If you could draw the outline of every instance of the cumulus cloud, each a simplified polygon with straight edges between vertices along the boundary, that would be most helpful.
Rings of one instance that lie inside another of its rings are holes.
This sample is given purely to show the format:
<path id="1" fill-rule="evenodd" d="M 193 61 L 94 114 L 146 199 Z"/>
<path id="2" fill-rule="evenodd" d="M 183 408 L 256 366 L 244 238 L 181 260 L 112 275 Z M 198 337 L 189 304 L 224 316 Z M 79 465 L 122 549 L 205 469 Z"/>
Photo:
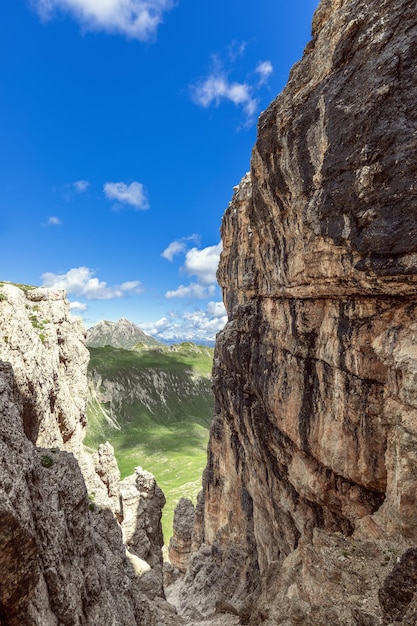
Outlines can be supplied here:
<path id="1" fill-rule="evenodd" d="M 262 85 L 266 83 L 273 70 L 270 60 L 259 62 L 254 72 L 259 78 L 254 82 L 254 73 L 252 72 L 251 79 L 245 78 L 245 80 L 235 81 L 229 78 L 232 68 L 225 69 L 221 60 L 218 55 L 213 55 L 211 61 L 211 71 L 191 86 L 191 97 L 195 104 L 207 108 L 213 105 L 218 106 L 225 101 L 231 102 L 243 110 L 246 120 L 245 125 L 249 127 L 254 121 L 259 105 L 259 99 L 256 92 Z M 245 43 L 238 45 L 233 43 L 228 52 L 229 61 L 233 63 L 238 57 L 243 55 L 246 45 Z"/>
<path id="2" fill-rule="evenodd" d="M 257 74 L 259 74 L 260 77 L 258 85 L 262 85 L 267 82 L 267 81 L 269 77 L 272 73 L 273 71 L 273 67 L 271 62 L 269 61 L 262 61 L 264 62 L 259 62 L 259 63 L 255 70 Z"/>
<path id="3" fill-rule="evenodd" d="M 242 108 L 248 121 L 252 120 L 258 105 L 258 100 L 252 96 L 252 87 L 247 83 L 231 82 L 225 73 L 219 73 L 215 72 L 210 74 L 192 87 L 192 99 L 196 104 L 206 108 L 213 104 L 217 107 L 222 101 L 227 100 Z"/>
<path id="4" fill-rule="evenodd" d="M 167 299 L 177 298 L 200 299 L 207 299 L 214 296 L 217 290 L 216 274 L 222 247 L 221 241 L 219 244 L 201 249 L 194 247 L 189 250 L 185 253 L 185 262 L 180 271 L 196 278 L 198 280 L 187 285 L 181 284 L 177 289 L 167 291 L 165 295 Z M 164 252 L 162 256 L 172 261 L 175 254 L 185 252 L 186 246 L 184 240 L 172 242 Z M 198 237 L 195 234 L 191 237 Z"/>
<path id="5" fill-rule="evenodd" d="M 196 276 L 199 282 L 206 285 L 216 283 L 216 274 L 218 266 L 220 254 L 222 250 L 222 244 L 221 242 L 216 245 L 200 249 L 193 247 L 187 252 L 184 267 L 183 269 L 190 275 Z"/>
<path id="6" fill-rule="evenodd" d="M 48 219 L 48 224 L 51 225 L 61 225 L 62 223 L 60 219 L 58 217 L 54 216 L 50 216 Z"/>
<path id="7" fill-rule="evenodd" d="M 180 285 L 176 290 L 168 291 L 166 292 L 165 296 L 167 299 L 178 298 L 190 298 L 205 299 L 209 297 L 213 296 L 216 290 L 216 286 L 212 285 L 204 286 L 197 283 L 192 283 L 188 286 Z"/>
<path id="8" fill-rule="evenodd" d="M 84 312 L 87 308 L 87 304 L 76 301 L 72 301 L 74 302 L 70 302 L 70 309 L 75 311 Z"/>
<path id="9" fill-rule="evenodd" d="M 163 341 L 173 342 L 186 341 L 202 342 L 206 343 L 213 344 L 217 333 L 223 328 L 227 321 L 227 316 L 222 302 L 213 302 L 208 303 L 206 310 L 198 308 L 193 311 L 181 314 L 173 312 L 166 316 L 154 322 L 145 323 L 140 325 L 145 332 Z"/>
<path id="10" fill-rule="evenodd" d="M 174 257 L 179 254 L 185 253 L 187 246 L 188 242 L 193 241 L 198 241 L 199 239 L 198 235 L 194 234 L 187 237 L 185 237 L 175 241 L 171 242 L 167 248 L 161 253 L 161 256 L 169 261 L 173 261 Z"/>
<path id="11" fill-rule="evenodd" d="M 142 293 L 141 285 L 139 281 L 128 281 L 119 285 L 109 286 L 105 281 L 101 281 L 94 275 L 94 271 L 86 267 L 78 267 L 70 270 L 64 274 L 57 274 L 49 272 L 42 274 L 43 287 L 50 287 L 60 289 L 64 289 L 68 294 L 72 294 L 76 296 L 81 296 L 91 300 L 107 300 L 115 298 L 120 298 L 129 295 Z"/>
<path id="12" fill-rule="evenodd" d="M 143 184 L 135 181 L 128 185 L 123 182 L 106 182 L 103 187 L 103 191 L 108 199 L 117 201 L 117 204 L 113 208 L 117 209 L 122 207 L 120 205 L 129 205 L 133 207 L 137 210 L 145 210 L 149 208 L 149 203 L 144 188 Z"/>
<path id="13" fill-rule="evenodd" d="M 210 318 L 217 319 L 221 319 L 223 324 L 225 323 L 225 318 L 227 318 L 227 313 L 224 305 L 222 301 L 218 302 L 209 302 L 207 306 L 207 314 Z"/>
<path id="14" fill-rule="evenodd" d="M 175 241 L 169 244 L 169 245 L 161 254 L 162 257 L 170 261 L 172 261 L 174 257 L 179 254 L 184 252 L 186 248 L 186 243 L 183 241 Z"/>
<path id="15" fill-rule="evenodd" d="M 33 5 L 43 20 L 52 19 L 56 13 L 68 13 L 77 19 L 84 30 L 95 30 L 122 34 L 130 38 L 146 41 L 154 37 L 158 26 L 163 20 L 163 14 L 175 6 L 175 0 L 32 0 Z"/>

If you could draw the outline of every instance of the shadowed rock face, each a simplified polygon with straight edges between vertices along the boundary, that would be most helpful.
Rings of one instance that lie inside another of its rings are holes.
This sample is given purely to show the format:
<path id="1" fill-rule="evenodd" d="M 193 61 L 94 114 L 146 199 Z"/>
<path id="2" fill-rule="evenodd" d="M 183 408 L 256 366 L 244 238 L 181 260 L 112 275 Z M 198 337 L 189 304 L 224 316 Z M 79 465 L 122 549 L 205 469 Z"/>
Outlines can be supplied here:
<path id="1" fill-rule="evenodd" d="M 86 487 L 74 454 L 55 449 L 35 448 L 25 435 L 14 392 L 16 385 L 10 365 L 0 362 L 0 411 L 1 437 L 0 490 L 1 494 L 0 517 L 0 565 L 2 576 L 0 587 L 0 622 L 12 626 L 23 624 L 44 626 L 110 623 L 117 614 L 122 624 L 144 624 L 151 612 L 147 606 L 141 607 L 138 583 L 126 558 L 120 530 L 110 509 L 90 511 Z"/>
<path id="2" fill-rule="evenodd" d="M 185 498 L 181 498 L 178 503 L 175 509 L 173 523 L 173 536 L 170 538 L 168 551 L 170 564 L 182 573 L 186 571 L 192 547 L 192 540 L 195 517 L 195 508 L 191 500 Z"/>
<path id="3" fill-rule="evenodd" d="M 249 175 L 244 176 L 224 216 L 222 228 L 223 250 L 218 275 L 230 319 L 217 341 L 214 370 L 215 410 L 204 482 L 202 549 L 193 556 L 184 583 L 182 611 L 193 605 L 206 614 L 230 602 L 245 620 L 271 624 L 382 624 L 383 616 L 377 592 L 397 552 L 417 541 L 417 323 L 417 123 L 415 62 L 417 50 L 417 24 L 412 6 L 406 0 L 331 0 L 322 2 L 314 15 L 313 36 L 301 62 L 293 68 L 287 87 L 261 117 Z M 204 567 L 208 577 L 229 582 L 213 584 L 210 599 L 203 604 L 186 598 L 202 586 Z"/>
<path id="4" fill-rule="evenodd" d="M 120 487 L 120 475 L 111 444 L 102 444 L 93 456 L 86 452 L 82 444 L 86 422 L 87 370 L 88 352 L 85 347 L 83 324 L 70 316 L 68 303 L 62 291 L 35 289 L 25 292 L 13 285 L 1 286 L 0 313 L 0 624 L 10 626 L 92 626 L 115 624 L 149 626 L 178 624 L 178 617 L 162 596 L 162 534 L 160 520 L 164 497 L 152 476 L 139 468 L 123 487 L 129 487 L 125 502 Z M 118 521 L 122 522 L 126 541 L 133 550 L 127 552 Z"/>
<path id="5" fill-rule="evenodd" d="M 379 593 L 380 600 L 384 615 L 385 623 L 401 622 L 405 616 L 408 619 L 410 624 L 414 623 L 417 616 L 417 603 L 413 600 L 416 592 L 417 584 L 417 552 L 416 548 L 409 548 L 404 554 L 387 577 Z M 410 615 L 406 616 L 407 611 Z"/>

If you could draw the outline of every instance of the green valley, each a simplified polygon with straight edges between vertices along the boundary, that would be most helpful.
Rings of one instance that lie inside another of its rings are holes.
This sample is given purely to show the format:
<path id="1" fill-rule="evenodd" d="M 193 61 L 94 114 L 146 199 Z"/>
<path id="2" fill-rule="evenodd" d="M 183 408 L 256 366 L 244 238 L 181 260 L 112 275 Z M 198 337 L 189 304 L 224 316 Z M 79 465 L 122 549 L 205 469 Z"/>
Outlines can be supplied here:
<path id="1" fill-rule="evenodd" d="M 133 472 L 135 467 L 140 465 L 154 474 L 167 499 L 162 521 L 165 543 L 169 541 L 172 531 L 173 510 L 180 497 L 189 497 L 194 500 L 201 487 L 201 478 L 206 462 L 206 450 L 209 430 L 213 412 L 213 399 L 211 387 L 211 372 L 213 356 L 213 348 L 186 343 L 168 347 L 162 344 L 141 342 L 131 349 L 116 348 L 112 346 L 90 347 L 88 421 L 86 445 L 93 448 L 108 440 L 113 445 L 121 473 L 123 478 Z"/>

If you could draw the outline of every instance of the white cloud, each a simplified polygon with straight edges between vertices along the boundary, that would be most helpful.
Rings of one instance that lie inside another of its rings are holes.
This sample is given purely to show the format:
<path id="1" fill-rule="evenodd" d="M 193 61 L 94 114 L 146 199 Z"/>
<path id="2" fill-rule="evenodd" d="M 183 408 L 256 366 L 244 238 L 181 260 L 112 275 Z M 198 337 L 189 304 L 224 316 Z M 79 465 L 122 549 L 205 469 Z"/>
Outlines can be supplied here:
<path id="1" fill-rule="evenodd" d="M 54 191 L 57 191 L 61 193 L 65 201 L 69 202 L 73 200 L 76 194 L 84 193 L 90 185 L 89 181 L 85 180 L 77 180 L 77 181 L 66 183 L 61 186 L 54 188 Z"/>
<path id="2" fill-rule="evenodd" d="M 216 274 L 218 266 L 220 254 L 222 250 L 222 243 L 220 242 L 219 244 L 201 249 L 194 247 L 187 252 L 186 257 L 185 264 L 183 269 L 190 275 L 196 276 L 199 282 L 206 285 L 216 283 Z"/>
<path id="3" fill-rule="evenodd" d="M 175 241 L 169 244 L 169 245 L 161 254 L 162 257 L 170 261 L 172 261 L 175 255 L 179 254 L 184 252 L 186 248 L 186 243 L 183 241 Z"/>
<path id="4" fill-rule="evenodd" d="M 89 181 L 85 180 L 78 180 L 73 183 L 74 190 L 80 193 L 86 191 L 90 184 Z"/>
<path id="5" fill-rule="evenodd" d="M 74 302 L 70 302 L 70 309 L 73 310 L 81 312 L 84 312 L 87 308 L 87 304 L 76 301 L 72 301 Z"/>
<path id="6" fill-rule="evenodd" d="M 259 74 L 260 78 L 259 81 L 259 85 L 262 85 L 267 82 L 267 81 L 269 77 L 273 71 L 273 67 L 271 62 L 269 61 L 262 61 L 264 62 L 259 62 L 258 66 L 257 66 L 255 71 Z"/>
<path id="7" fill-rule="evenodd" d="M 222 301 L 218 302 L 209 302 L 207 306 L 207 313 L 209 317 L 216 318 L 221 318 L 223 321 L 226 316 L 227 318 L 227 313 L 224 305 Z"/>
<path id="8" fill-rule="evenodd" d="M 52 19 L 55 13 L 60 12 L 68 13 L 77 19 L 85 30 L 98 30 L 113 33 L 119 33 L 128 37 L 144 41 L 148 40 L 155 36 L 158 25 L 162 22 L 164 13 L 174 7 L 175 0 L 31 0 L 33 5 L 43 20 Z"/>
<path id="9" fill-rule="evenodd" d="M 252 96 L 252 88 L 248 83 L 230 82 L 226 74 L 214 72 L 210 74 L 201 81 L 192 87 L 192 97 L 194 102 L 202 107 L 207 108 L 213 104 L 217 106 L 224 100 L 233 102 L 236 106 L 241 106 L 246 115 L 248 121 L 252 119 L 256 111 L 258 104 L 258 100 Z"/>
<path id="10" fill-rule="evenodd" d="M 238 81 L 234 81 L 229 78 L 232 69 L 225 69 L 218 55 L 213 55 L 211 61 L 212 68 L 208 74 L 191 87 L 191 97 L 195 104 L 207 108 L 213 105 L 218 106 L 225 101 L 231 102 L 242 109 L 246 118 L 245 125 L 249 126 L 254 122 L 259 105 L 259 99 L 255 92 L 266 83 L 273 70 L 270 60 L 259 62 L 255 70 L 255 75 L 259 76 L 258 80 L 254 82 L 254 73 L 252 72 L 250 81 L 247 79 Z M 245 42 L 239 45 L 233 43 L 229 48 L 229 61 L 233 64 L 239 56 L 243 55 L 246 46 Z"/>
<path id="11" fill-rule="evenodd" d="M 167 299 L 178 298 L 190 298 L 205 299 L 211 296 L 213 296 L 216 290 L 216 286 L 212 285 L 204 286 L 196 283 L 192 283 L 187 286 L 181 285 L 175 290 L 166 292 L 165 296 Z"/>
<path id="12" fill-rule="evenodd" d="M 177 289 L 167 291 L 165 295 L 167 299 L 177 298 L 202 299 L 207 299 L 214 296 L 217 290 L 216 274 L 222 247 L 221 241 L 219 244 L 201 249 L 194 247 L 187 251 L 185 255 L 185 262 L 183 267 L 181 267 L 181 272 L 197 278 L 197 282 L 192 282 L 188 285 L 181 284 Z M 167 249 L 163 252 L 162 256 L 172 261 L 174 254 L 180 253 L 184 253 L 186 247 L 183 239 L 170 244 Z M 187 239 L 197 238 L 197 235 L 193 235 Z"/>
<path id="13" fill-rule="evenodd" d="M 195 234 L 189 235 L 191 236 L 181 238 L 181 239 L 171 242 L 165 250 L 161 254 L 162 257 L 172 262 L 175 255 L 181 254 L 185 252 L 187 247 L 187 243 L 191 241 L 198 242 L 200 238 Z"/>
<path id="14" fill-rule="evenodd" d="M 182 314 L 175 313 L 171 313 L 155 322 L 151 322 L 139 325 L 145 332 L 161 340 L 170 342 L 189 341 L 210 343 L 214 343 L 215 335 L 223 328 L 227 321 L 227 316 L 222 302 L 209 302 L 206 310 L 197 309 L 191 312 L 187 312 Z"/>
<path id="15" fill-rule="evenodd" d="M 119 203 L 133 206 L 137 210 L 145 210 L 149 208 L 149 203 L 145 193 L 143 184 L 135 181 L 128 185 L 123 182 L 106 182 L 103 187 L 103 190 L 107 198 L 118 201 Z M 114 209 L 120 208 L 120 205 L 115 205 Z"/>
<path id="16" fill-rule="evenodd" d="M 61 220 L 57 217 L 56 216 L 52 216 L 48 218 L 48 224 L 53 225 L 60 225 L 62 224 Z"/>
<path id="17" fill-rule="evenodd" d="M 125 282 L 120 285 L 108 286 L 106 282 L 100 280 L 94 276 L 94 272 L 90 269 L 86 267 L 78 267 L 70 270 L 65 274 L 57 274 L 49 272 L 42 274 L 43 287 L 50 287 L 59 289 L 63 289 L 69 294 L 73 294 L 77 296 L 83 296 L 88 299 L 95 300 L 106 300 L 116 298 L 120 298 L 132 294 L 138 294 L 143 292 L 139 281 L 129 281 Z"/>

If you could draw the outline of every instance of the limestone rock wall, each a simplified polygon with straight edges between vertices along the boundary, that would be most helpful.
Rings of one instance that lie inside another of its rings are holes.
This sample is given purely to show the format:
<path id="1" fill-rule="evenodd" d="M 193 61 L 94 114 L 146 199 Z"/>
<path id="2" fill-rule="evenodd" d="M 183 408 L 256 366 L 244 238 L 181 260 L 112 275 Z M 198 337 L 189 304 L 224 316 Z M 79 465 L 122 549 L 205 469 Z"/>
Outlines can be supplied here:
<path id="1" fill-rule="evenodd" d="M 29 289 L 25 291 L 13 285 L 5 284 L 1 286 L 0 314 L 0 353 L 2 360 L 11 362 L 20 396 L 18 400 L 26 435 L 32 442 L 42 446 L 57 446 L 77 451 L 82 441 L 86 424 L 85 409 L 87 397 L 85 378 L 89 356 L 84 344 L 84 329 L 80 318 L 71 317 L 65 294 L 62 290 L 46 289 Z"/>
<path id="2" fill-rule="evenodd" d="M 300 62 L 292 70 L 287 87 L 261 116 L 250 171 L 242 180 L 224 216 L 222 228 L 223 249 L 218 275 L 230 319 L 217 341 L 214 371 L 215 407 L 204 486 L 203 524 L 199 526 L 201 549 L 192 558 L 183 587 L 181 611 L 206 614 L 232 606 L 246 624 L 383 624 L 396 613 L 380 589 L 394 589 L 383 581 L 403 551 L 417 542 L 417 295 L 417 124 L 415 59 L 417 51 L 417 25 L 414 9 L 407 0 L 322 0 L 313 19 L 313 37 Z M 412 578 L 407 602 L 401 606 L 401 620 L 412 620 L 415 584 Z M 204 602 L 198 594 L 202 588 L 206 590 Z"/>
<path id="3" fill-rule="evenodd" d="M 37 448 L 26 438 L 19 412 L 19 400 L 15 403 L 16 382 L 10 364 L 0 363 L 0 420 L 1 424 L 0 453 L 0 567 L 2 574 L 0 585 L 0 623 L 11 626 L 24 624 L 38 626 L 113 624 L 116 616 L 119 624 L 155 624 L 157 611 L 147 600 L 141 589 L 141 581 L 126 557 L 121 531 L 111 510 L 92 507 L 79 466 L 73 454 L 53 448 Z"/>
<path id="4" fill-rule="evenodd" d="M 144 472 L 134 478 L 143 487 L 137 491 L 136 519 L 130 519 L 130 526 L 137 535 L 135 550 L 142 549 L 147 562 L 125 548 L 120 522 L 126 521 L 128 509 L 121 498 L 120 475 L 111 444 L 102 444 L 95 454 L 88 454 L 83 447 L 87 385 L 86 373 L 88 358 L 82 324 L 70 316 L 68 303 L 62 291 L 36 289 L 25 291 L 13 285 L 1 285 L 0 291 L 0 623 L 5 626 L 25 625 L 32 626 L 95 626 L 102 624 L 173 626 L 180 621 L 163 597 L 161 552 L 162 540 L 160 520 L 164 497 L 151 476 Z"/>
<path id="5" fill-rule="evenodd" d="M 12 284 L 3 284 L 0 288 L 0 360 L 12 363 L 16 389 L 15 398 L 22 419 L 25 434 L 32 443 L 39 447 L 54 448 L 74 453 L 90 492 L 94 492 L 96 503 L 111 508 L 116 512 L 120 511 L 119 475 L 113 478 L 115 462 L 112 449 L 106 456 L 102 450 L 95 457 L 85 452 L 83 442 L 86 426 L 86 408 L 88 389 L 86 376 L 89 354 L 85 344 L 85 330 L 80 318 L 71 315 L 65 292 L 61 290 L 36 288 L 24 290 Z"/>

